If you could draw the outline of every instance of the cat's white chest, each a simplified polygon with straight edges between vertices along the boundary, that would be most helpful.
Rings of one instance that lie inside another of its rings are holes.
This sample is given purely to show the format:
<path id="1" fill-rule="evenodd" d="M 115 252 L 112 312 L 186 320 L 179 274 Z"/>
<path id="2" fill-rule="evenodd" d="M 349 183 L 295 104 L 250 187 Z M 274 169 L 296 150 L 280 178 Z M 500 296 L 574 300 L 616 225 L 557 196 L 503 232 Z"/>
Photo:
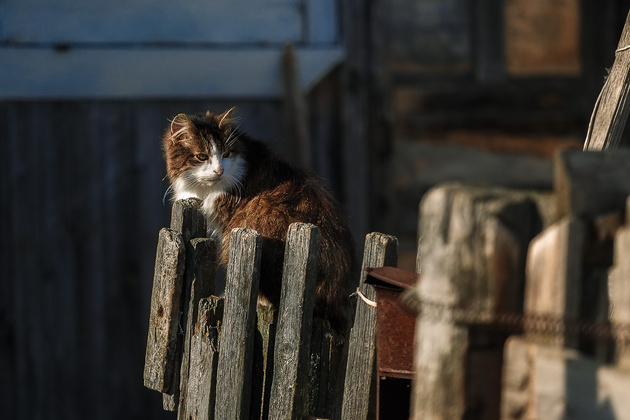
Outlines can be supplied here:
<path id="1" fill-rule="evenodd" d="M 215 192 L 211 192 L 203 199 L 202 206 L 202 211 L 206 218 L 208 236 L 209 236 L 215 239 L 215 241 L 220 241 L 223 232 L 220 226 L 217 221 L 216 212 L 216 202 L 219 197 L 224 193 L 220 191 Z"/>

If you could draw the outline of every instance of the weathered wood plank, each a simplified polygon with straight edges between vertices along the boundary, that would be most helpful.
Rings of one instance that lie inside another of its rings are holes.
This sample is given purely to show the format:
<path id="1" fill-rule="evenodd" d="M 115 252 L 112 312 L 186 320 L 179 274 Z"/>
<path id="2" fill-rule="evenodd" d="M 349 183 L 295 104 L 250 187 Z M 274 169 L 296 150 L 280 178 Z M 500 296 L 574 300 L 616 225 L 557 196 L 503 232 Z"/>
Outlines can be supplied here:
<path id="1" fill-rule="evenodd" d="M 178 418 L 189 420 L 189 409 L 186 397 L 189 380 L 191 357 L 191 349 L 194 324 L 198 317 L 197 311 L 200 299 L 209 297 L 215 290 L 215 275 L 217 260 L 217 250 L 213 240 L 209 238 L 195 238 L 190 241 L 190 246 L 187 247 L 187 267 L 186 278 L 191 277 L 190 291 L 188 301 L 188 307 L 184 329 L 185 334 L 180 371 L 179 395 L 185 397 L 180 399 L 178 414 Z"/>
<path id="2" fill-rule="evenodd" d="M 510 338 L 506 344 L 504 361 L 504 388 L 501 411 L 501 420 L 521 420 L 534 419 L 557 420 L 630 419 L 630 400 L 627 396 L 630 388 L 630 373 L 626 370 L 614 368 L 582 356 L 576 351 L 541 345 L 515 336 Z"/>
<path id="3" fill-rule="evenodd" d="M 614 264 L 609 276 L 608 290 L 611 308 L 610 315 L 610 320 L 616 330 L 616 361 L 619 366 L 625 368 L 630 368 L 630 255 L 630 225 L 627 221 L 627 225 L 617 231 L 614 243 Z"/>
<path id="4" fill-rule="evenodd" d="M 194 198 L 187 198 L 189 199 L 179 200 L 173 203 L 171 215 L 170 228 L 181 233 L 185 241 L 189 241 L 194 238 L 206 236 L 206 225 L 205 220 L 202 214 L 199 210 L 201 204 L 201 200 Z"/>
<path id="5" fill-rule="evenodd" d="M 584 150 L 597 151 L 617 147 L 620 142 L 630 110 L 630 103 L 628 103 L 628 94 L 630 90 L 630 13 L 629 13 L 618 45 L 613 66 L 595 104 L 584 145 Z"/>
<path id="6" fill-rule="evenodd" d="M 230 251 L 225 292 L 225 300 L 224 319 L 220 341 L 217 381 L 217 393 L 215 409 L 215 418 L 219 420 L 247 419 L 249 415 L 252 358 L 255 329 L 255 313 L 259 284 L 262 236 L 255 231 L 241 228 L 232 230 L 230 241 Z"/>
<path id="7" fill-rule="evenodd" d="M 281 296 L 275 341 L 274 372 L 270 397 L 269 419 L 299 419 L 304 414 L 305 390 L 308 377 L 304 374 L 308 369 L 311 336 L 313 321 L 313 312 L 318 260 L 318 251 L 321 235 L 317 226 L 300 223 L 290 225 L 287 235 L 283 272 Z"/>
<path id="8" fill-rule="evenodd" d="M 182 295 L 180 325 L 181 333 L 178 337 L 176 359 L 176 365 L 173 374 L 173 386 L 169 393 L 163 396 L 163 408 L 167 411 L 177 411 L 180 399 L 180 380 L 182 364 L 184 359 L 183 355 L 186 347 L 188 347 L 190 337 L 187 335 L 186 328 L 189 323 L 189 304 L 194 276 L 195 258 L 187 258 Z M 181 233 L 186 247 L 186 252 L 192 256 L 194 251 L 191 245 L 191 239 L 206 236 L 205 219 L 199 210 L 201 204 L 201 200 L 194 198 L 190 198 L 183 200 L 177 200 L 172 206 L 170 228 Z M 182 381 L 186 383 L 186 378 Z"/>
<path id="9" fill-rule="evenodd" d="M 565 321 L 577 321 L 579 316 L 580 294 L 582 282 L 582 272 L 583 256 L 587 232 L 585 222 L 574 217 L 565 217 L 547 228 L 531 242 L 527 258 L 524 309 L 526 317 L 525 330 L 530 338 L 546 344 L 553 344 L 560 347 L 576 347 L 577 338 L 574 332 L 566 328 Z M 541 331 L 536 320 L 555 320 L 557 328 L 546 331 Z"/>
<path id="10" fill-rule="evenodd" d="M 195 325 L 195 329 L 191 339 L 190 350 L 190 373 L 188 377 L 187 392 L 184 401 L 185 411 L 183 418 L 187 420 L 210 420 L 214 418 L 218 353 L 218 344 L 220 325 L 223 318 L 223 299 L 214 296 L 199 300 L 197 321 Z"/>
<path id="11" fill-rule="evenodd" d="M 347 360 L 340 410 L 340 419 L 367 419 L 375 414 L 375 345 L 376 323 L 376 308 L 357 297 L 353 326 L 349 334 Z M 371 267 L 396 266 L 398 257 L 398 240 L 393 236 L 380 233 L 371 233 L 366 236 L 361 275 L 360 286 L 358 290 L 367 300 L 375 301 L 376 295 L 373 286 L 365 283 L 366 273 L 365 268 Z"/>
<path id="12" fill-rule="evenodd" d="M 257 331 L 254 342 L 254 358 L 252 372 L 252 384 L 250 414 L 250 419 L 258 419 L 263 420 L 268 418 L 269 406 L 269 398 L 273 376 L 275 336 L 277 324 L 277 313 L 276 309 L 270 306 L 262 305 L 258 305 L 256 310 L 257 318 Z"/>
<path id="13" fill-rule="evenodd" d="M 421 238 L 422 274 L 415 291 L 420 304 L 415 336 L 415 378 L 412 391 L 412 419 L 446 419 L 461 418 L 469 411 L 478 412 L 479 416 L 491 418 L 499 411 L 500 374 L 493 375 L 489 372 L 500 372 L 500 361 L 487 355 L 501 352 L 502 336 L 490 336 L 481 332 L 477 333 L 454 319 L 454 311 L 459 310 L 491 314 L 501 311 L 517 311 L 521 310 L 523 277 L 527 244 L 535 232 L 537 211 L 534 201 L 525 194 L 505 189 L 475 188 L 458 185 L 443 185 L 433 189 L 422 199 L 418 234 Z M 468 375 L 468 364 L 473 361 L 476 371 L 485 371 L 484 375 Z"/>
<path id="14" fill-rule="evenodd" d="M 554 188 L 556 192 L 557 206 L 557 219 L 572 214 L 579 216 L 593 218 L 603 213 L 607 213 L 623 210 L 630 192 L 630 149 L 619 149 L 614 151 L 592 152 L 584 152 L 577 150 L 564 150 L 556 155 L 554 168 Z"/>
<path id="15" fill-rule="evenodd" d="M 252 100 L 277 100 L 283 95 L 282 80 L 278 75 L 282 58 L 282 48 L 277 46 L 272 48 L 227 49 L 213 48 L 198 50 L 186 48 L 153 48 L 139 49 L 109 48 L 72 48 L 62 54 L 43 48 L 0 48 L 0 96 L 2 100 L 81 99 L 90 98 L 108 99 L 119 98 L 123 99 L 170 98 L 237 98 L 243 101 Z M 345 52 L 341 46 L 331 46 L 327 48 L 301 48 L 297 51 L 301 88 L 306 91 L 311 88 L 325 75 L 343 60 Z M 185 69 L 178 63 L 194 61 L 196 65 Z M 192 109 L 197 110 L 208 106 L 205 102 Z M 134 67 L 124 64 L 134 61 Z"/>
<path id="16" fill-rule="evenodd" d="M 14 41 L 25 40 L 48 45 L 60 43 L 130 43 L 134 44 L 148 42 L 199 42 L 236 44 L 269 42 L 273 43 L 300 42 L 306 23 L 298 6 L 299 0 L 286 0 L 258 1 L 255 5 L 246 0 L 232 1 L 228 4 L 221 1 L 206 1 L 192 0 L 183 7 L 173 10 L 171 3 L 165 0 L 137 0 L 132 3 L 116 0 L 111 2 L 86 4 L 79 8 L 71 2 L 64 0 L 56 0 L 48 3 L 8 0 L 3 6 L 0 21 L 3 27 L 2 40 L 10 39 Z M 149 7 L 152 13 L 146 13 Z"/>
<path id="17" fill-rule="evenodd" d="M 176 361 L 177 339 L 180 316 L 180 308 L 185 262 L 185 246 L 180 234 L 172 230 L 163 228 L 159 234 L 152 293 L 144 372 L 144 386 L 162 392 L 167 392 L 171 388 Z"/>

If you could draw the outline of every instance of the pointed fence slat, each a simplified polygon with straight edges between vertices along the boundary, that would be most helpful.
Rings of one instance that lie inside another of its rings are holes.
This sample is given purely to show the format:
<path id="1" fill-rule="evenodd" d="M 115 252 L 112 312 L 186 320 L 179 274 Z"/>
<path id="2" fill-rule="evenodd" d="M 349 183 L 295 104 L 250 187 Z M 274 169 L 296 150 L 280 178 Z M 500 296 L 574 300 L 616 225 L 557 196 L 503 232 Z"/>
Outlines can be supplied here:
<path id="1" fill-rule="evenodd" d="M 371 306 L 361 299 L 357 299 L 354 323 L 349 335 L 347 362 L 341 407 L 341 419 L 366 419 L 375 412 L 375 368 L 376 307 Z M 366 276 L 365 268 L 371 267 L 396 266 L 398 257 L 398 240 L 393 236 L 380 233 L 371 233 L 366 236 L 359 292 L 368 300 L 375 301 L 376 295 L 373 286 L 364 283 Z"/>
<path id="2" fill-rule="evenodd" d="M 275 342 L 274 371 L 270 400 L 269 419 L 277 420 L 284 419 L 297 419 L 302 417 L 307 379 L 307 375 L 303 374 L 308 368 L 310 353 L 310 343 L 313 320 L 313 313 L 320 235 L 319 229 L 312 225 L 296 223 L 290 226 L 287 237 L 283 271 L 281 298 Z"/>
<path id="3" fill-rule="evenodd" d="M 171 388 L 176 361 L 177 340 L 181 298 L 185 263 L 185 247 L 184 242 L 180 234 L 170 229 L 162 228 L 159 233 L 151 301 L 148 335 L 145 358 L 144 379 L 144 386 L 162 392 L 166 392 Z"/>
<path id="4" fill-rule="evenodd" d="M 217 381 L 217 392 L 215 410 L 215 419 L 222 420 L 247 419 L 249 415 L 251 384 L 251 374 L 256 315 L 256 305 L 259 286 L 259 272 L 261 253 L 262 236 L 255 231 L 243 228 L 232 230 L 225 296 L 224 319 L 220 341 Z"/>
<path id="5" fill-rule="evenodd" d="M 190 365 L 191 359 L 191 343 L 194 330 L 194 325 L 198 317 L 197 313 L 200 299 L 209 297 L 214 292 L 215 286 L 215 276 L 217 251 L 213 240 L 209 238 L 195 238 L 190 241 L 187 263 L 187 278 L 191 277 L 190 291 L 188 303 L 188 308 L 186 320 L 186 324 L 184 328 L 185 334 L 180 372 L 179 395 L 185 397 L 180 400 L 178 411 L 178 418 L 189 420 L 186 395 L 188 391 Z"/>
<path id="6" fill-rule="evenodd" d="M 197 321 L 195 325 L 194 333 L 191 338 L 190 351 L 190 373 L 188 377 L 187 392 L 184 399 L 186 403 L 181 405 L 185 407 L 184 418 L 188 420 L 210 420 L 214 418 L 218 353 L 219 326 L 223 318 L 223 298 L 213 296 L 209 298 L 204 298 L 199 301 Z"/>
<path id="7" fill-rule="evenodd" d="M 182 334 L 178 335 L 177 344 L 176 360 L 173 372 L 172 386 L 169 392 L 163 395 L 163 409 L 169 411 L 177 411 L 180 398 L 180 378 L 184 349 L 185 329 L 188 322 L 188 314 L 189 298 L 191 294 L 191 288 L 194 276 L 193 267 L 195 261 L 191 258 L 187 260 L 182 294 L 181 309 L 180 326 Z M 190 241 L 194 238 L 202 237 L 206 237 L 206 228 L 205 219 L 203 215 L 200 211 L 201 200 L 194 198 L 187 198 L 189 199 L 179 200 L 173 204 L 172 209 L 170 227 L 181 234 L 184 240 L 187 254 L 191 254 L 192 250 Z"/>

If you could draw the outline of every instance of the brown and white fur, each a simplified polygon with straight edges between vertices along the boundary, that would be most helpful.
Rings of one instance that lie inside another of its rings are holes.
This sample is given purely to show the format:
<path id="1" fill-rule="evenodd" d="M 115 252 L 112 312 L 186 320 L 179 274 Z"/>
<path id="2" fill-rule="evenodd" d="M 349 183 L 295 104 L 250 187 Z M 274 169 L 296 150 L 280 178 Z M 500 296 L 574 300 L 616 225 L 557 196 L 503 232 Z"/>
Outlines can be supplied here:
<path id="1" fill-rule="evenodd" d="M 177 115 L 163 135 L 163 147 L 174 200 L 196 197 L 203 201 L 202 209 L 207 219 L 209 234 L 219 242 L 221 264 L 227 266 L 231 230 L 235 228 L 249 228 L 258 231 L 263 237 L 261 268 L 260 295 L 277 308 L 280 297 L 281 276 L 286 236 L 289 225 L 295 222 L 311 223 L 319 227 L 321 234 L 318 274 L 315 304 L 315 315 L 328 319 L 335 330 L 345 329 L 348 285 L 355 267 L 354 245 L 346 220 L 339 204 L 319 180 L 303 171 L 297 169 L 279 158 L 263 143 L 252 138 L 234 128 L 230 110 L 218 115 L 209 111 L 204 114 Z"/>

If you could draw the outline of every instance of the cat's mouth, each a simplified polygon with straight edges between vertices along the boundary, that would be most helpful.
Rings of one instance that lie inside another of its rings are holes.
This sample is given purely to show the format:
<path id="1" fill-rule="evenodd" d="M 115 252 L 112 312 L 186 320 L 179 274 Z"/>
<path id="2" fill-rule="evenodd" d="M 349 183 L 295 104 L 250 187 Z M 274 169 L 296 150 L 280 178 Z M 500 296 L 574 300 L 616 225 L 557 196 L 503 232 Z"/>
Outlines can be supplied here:
<path id="1" fill-rule="evenodd" d="M 200 182 L 209 186 L 214 186 L 221 182 L 223 179 L 223 177 L 216 176 L 218 177 L 204 177 L 198 180 L 200 181 Z"/>

